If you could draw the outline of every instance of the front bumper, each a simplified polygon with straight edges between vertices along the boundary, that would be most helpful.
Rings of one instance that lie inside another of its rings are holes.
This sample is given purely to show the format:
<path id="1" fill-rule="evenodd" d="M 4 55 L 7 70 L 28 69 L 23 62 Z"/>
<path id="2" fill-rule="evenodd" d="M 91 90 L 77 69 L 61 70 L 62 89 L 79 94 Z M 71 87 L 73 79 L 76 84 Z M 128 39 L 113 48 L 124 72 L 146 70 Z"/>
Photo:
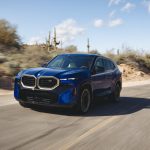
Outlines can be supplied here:
<path id="1" fill-rule="evenodd" d="M 28 89 L 21 86 L 19 79 L 15 79 L 14 94 L 15 99 L 22 102 L 27 103 L 38 105 L 53 106 L 64 106 L 69 107 L 75 105 L 78 97 L 77 91 L 77 87 L 71 84 L 60 84 L 56 89 L 52 90 L 41 90 L 37 88 L 33 89 Z"/>

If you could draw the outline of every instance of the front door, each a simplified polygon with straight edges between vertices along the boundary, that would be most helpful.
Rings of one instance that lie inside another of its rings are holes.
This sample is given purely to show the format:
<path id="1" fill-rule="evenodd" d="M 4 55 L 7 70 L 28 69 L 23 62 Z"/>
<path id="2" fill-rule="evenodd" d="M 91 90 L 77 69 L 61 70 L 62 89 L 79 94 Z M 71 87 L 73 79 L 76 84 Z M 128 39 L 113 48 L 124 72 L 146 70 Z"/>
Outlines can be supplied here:
<path id="1" fill-rule="evenodd" d="M 113 83 L 114 81 L 113 82 L 114 78 L 114 71 L 115 67 L 113 63 L 108 59 L 104 59 L 103 62 L 104 62 L 105 72 L 105 82 L 107 86 L 106 87 L 107 91 L 106 89 L 108 95 L 109 94 L 110 94 L 112 90 L 111 91 Z"/>
<path id="2" fill-rule="evenodd" d="M 105 82 L 106 75 L 105 74 L 103 59 L 99 57 L 98 57 L 96 61 L 95 62 L 94 66 L 93 67 L 91 80 L 92 84 L 92 87 L 94 95 L 96 95 L 101 96 L 105 94 L 105 91 L 107 86 Z"/>

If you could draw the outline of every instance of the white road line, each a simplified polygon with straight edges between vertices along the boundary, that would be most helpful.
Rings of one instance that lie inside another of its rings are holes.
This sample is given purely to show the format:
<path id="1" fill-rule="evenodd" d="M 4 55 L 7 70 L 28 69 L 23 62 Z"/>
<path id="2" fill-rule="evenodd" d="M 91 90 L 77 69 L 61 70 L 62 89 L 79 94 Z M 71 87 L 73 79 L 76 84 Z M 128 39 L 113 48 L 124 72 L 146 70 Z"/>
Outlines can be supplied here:
<path id="1" fill-rule="evenodd" d="M 123 87 L 130 87 L 139 86 L 150 85 L 150 80 L 145 80 L 143 81 L 133 81 L 127 82 L 123 82 Z"/>
<path id="2" fill-rule="evenodd" d="M 0 100 L 0 107 L 3 106 L 11 105 L 19 103 L 14 99 L 9 99 L 11 100 Z"/>
<path id="3" fill-rule="evenodd" d="M 85 138 L 89 136 L 94 133 L 100 129 L 113 122 L 114 121 L 115 121 L 120 118 L 120 115 L 116 116 L 113 116 L 109 118 L 104 120 L 104 121 L 99 123 L 94 127 L 90 129 L 85 133 L 83 134 L 75 140 L 71 141 L 73 142 L 67 143 L 67 144 L 62 146 L 60 150 L 67 150 L 71 148 L 73 146 L 81 141 Z M 136 105 L 135 105 L 126 111 L 122 111 L 123 114 L 124 112 L 124 114 L 129 111 L 136 108 L 136 107 L 140 105 L 138 104 Z"/>
<path id="4" fill-rule="evenodd" d="M 17 104 L 18 102 L 17 101 L 15 102 L 4 104 L 0 104 L 0 107 L 5 106 Z"/>
<path id="5" fill-rule="evenodd" d="M 72 142 L 65 144 L 67 145 L 62 145 L 60 149 L 61 150 L 68 150 L 69 149 L 76 144 L 85 138 L 94 133 L 99 129 L 102 128 L 108 124 L 114 121 L 115 120 L 116 120 L 121 116 L 114 116 L 110 118 L 105 120 L 104 121 L 99 123 L 94 127 L 88 130 L 88 131 L 77 138 L 75 139 L 77 140 L 70 141 Z M 49 146 L 48 150 L 50 148 Z"/>
<path id="6" fill-rule="evenodd" d="M 12 91 L 10 92 L 6 93 L 8 92 L 4 93 L 0 93 L 0 96 L 11 95 L 14 93 Z"/>

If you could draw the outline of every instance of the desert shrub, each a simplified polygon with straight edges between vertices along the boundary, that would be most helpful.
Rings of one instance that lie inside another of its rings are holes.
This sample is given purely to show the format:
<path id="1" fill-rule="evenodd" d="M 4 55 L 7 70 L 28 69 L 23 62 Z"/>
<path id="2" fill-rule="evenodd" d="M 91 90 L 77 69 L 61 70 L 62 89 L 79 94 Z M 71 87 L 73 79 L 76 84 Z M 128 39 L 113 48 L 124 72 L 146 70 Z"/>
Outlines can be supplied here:
<path id="1" fill-rule="evenodd" d="M 66 47 L 65 50 L 66 51 L 69 53 L 72 53 L 77 51 L 77 47 L 74 45 L 70 45 Z"/>
<path id="2" fill-rule="evenodd" d="M 110 51 L 107 51 L 104 55 L 109 58 L 110 58 L 114 61 L 119 65 L 120 64 L 126 64 L 133 65 L 137 65 L 137 58 L 139 57 L 139 53 L 137 53 L 137 52 L 133 50 L 132 52 L 132 50 L 128 50 L 124 51 L 123 52 L 119 54 L 115 54 L 113 50 L 108 50 Z"/>
<path id="3" fill-rule="evenodd" d="M 145 67 L 150 70 L 150 58 L 146 56 L 149 56 L 147 55 L 140 57 L 137 59 L 137 61 L 140 65 Z"/>
<path id="4" fill-rule="evenodd" d="M 3 63 L 7 61 L 7 58 L 4 54 L 0 53 L 0 63 Z"/>
<path id="5" fill-rule="evenodd" d="M 107 51 L 105 55 L 105 56 L 110 58 L 114 60 L 118 65 L 121 64 L 126 64 L 131 65 L 137 67 L 141 70 L 144 68 L 147 68 L 145 69 L 150 70 L 150 54 L 141 54 L 137 51 L 133 50 L 126 50 L 121 53 L 122 54 L 117 55 L 110 51 Z"/>
<path id="6" fill-rule="evenodd" d="M 88 53 L 93 54 L 101 54 L 97 51 L 99 50 L 90 50 L 90 52 Z"/>
<path id="7" fill-rule="evenodd" d="M 146 59 L 150 60 L 150 54 L 145 54 L 145 59 Z"/>
<path id="8" fill-rule="evenodd" d="M 3 66 L 3 69 L 6 74 L 6 75 L 11 76 L 15 76 L 20 70 L 20 64 L 18 62 L 14 61 L 7 61 L 9 62 L 5 62 Z"/>
<path id="9" fill-rule="evenodd" d="M 17 33 L 16 28 L 17 27 L 15 27 L 8 22 L 9 21 L 4 20 L 0 20 L 0 45 L 7 47 L 11 47 L 20 48 L 20 39 Z M 0 49 L 1 51 L 5 49 Z"/>

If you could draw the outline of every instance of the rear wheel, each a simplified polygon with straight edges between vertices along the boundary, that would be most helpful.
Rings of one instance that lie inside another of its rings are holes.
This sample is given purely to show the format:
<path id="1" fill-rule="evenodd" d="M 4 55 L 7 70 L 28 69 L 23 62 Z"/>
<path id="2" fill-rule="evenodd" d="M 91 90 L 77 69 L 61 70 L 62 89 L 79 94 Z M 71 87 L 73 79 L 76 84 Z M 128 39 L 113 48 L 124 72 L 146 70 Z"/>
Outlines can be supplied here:
<path id="1" fill-rule="evenodd" d="M 76 111 L 77 109 L 77 112 L 84 114 L 88 112 L 90 108 L 91 104 L 91 93 L 89 89 L 87 88 L 83 88 L 85 89 L 81 90 L 80 99 L 78 103 L 77 107 Z"/>
<path id="2" fill-rule="evenodd" d="M 115 102 L 119 102 L 120 100 L 120 95 L 121 89 L 119 85 L 120 84 L 117 84 L 114 91 L 110 96 L 111 100 Z"/>

